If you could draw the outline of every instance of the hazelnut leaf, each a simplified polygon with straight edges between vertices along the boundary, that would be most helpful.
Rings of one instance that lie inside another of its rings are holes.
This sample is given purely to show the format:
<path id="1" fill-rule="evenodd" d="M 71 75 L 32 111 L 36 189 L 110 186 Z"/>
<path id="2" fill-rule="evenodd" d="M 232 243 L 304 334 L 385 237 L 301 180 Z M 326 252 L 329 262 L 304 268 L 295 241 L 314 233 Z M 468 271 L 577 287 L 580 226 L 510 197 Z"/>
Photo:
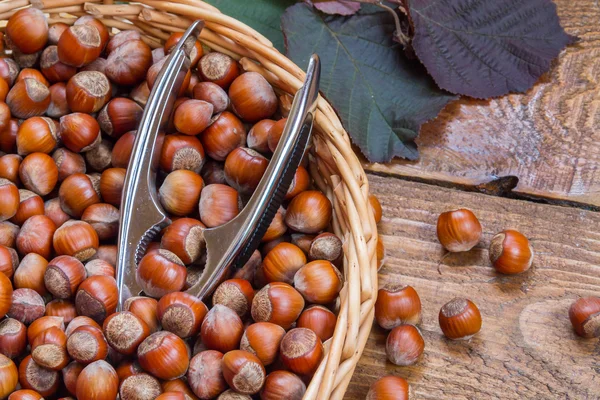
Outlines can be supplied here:
<path id="1" fill-rule="evenodd" d="M 283 35 L 281 31 L 280 17 L 286 8 L 296 3 L 294 0 L 206 0 L 206 2 L 216 7 L 223 13 L 229 16 L 245 23 L 269 39 L 278 50 L 283 53 L 285 49 Z"/>
<path id="2" fill-rule="evenodd" d="M 418 61 L 407 59 L 392 38 L 395 26 L 392 16 L 387 12 L 369 4 L 364 4 L 360 11 L 350 18 L 324 15 L 315 11 L 305 3 L 299 3 L 286 10 L 281 19 L 289 56 L 298 66 L 305 67 L 311 54 L 316 53 L 320 56 L 322 67 L 320 89 L 336 109 L 351 137 L 368 159 L 374 162 L 386 162 L 397 156 L 413 160 L 419 157 L 414 141 L 422 124 L 435 117 L 454 96 L 437 88 L 435 84 Z"/>
<path id="3" fill-rule="evenodd" d="M 320 11 L 325 13 L 335 15 L 333 14 L 348 16 L 354 14 L 360 10 L 360 3 L 352 0 L 306 0 L 307 3 L 311 4 Z"/>
<path id="4" fill-rule="evenodd" d="M 549 70 L 551 62 L 567 44 L 572 42 L 574 38 L 566 33 L 560 25 L 555 4 L 549 0 L 529 0 L 525 1 L 503 0 L 441 0 L 437 1 L 423 0 L 409 0 L 409 12 L 414 29 L 412 45 L 416 54 L 440 87 L 454 93 L 480 98 L 501 96 L 510 92 L 523 92 L 531 88 L 541 75 Z"/>

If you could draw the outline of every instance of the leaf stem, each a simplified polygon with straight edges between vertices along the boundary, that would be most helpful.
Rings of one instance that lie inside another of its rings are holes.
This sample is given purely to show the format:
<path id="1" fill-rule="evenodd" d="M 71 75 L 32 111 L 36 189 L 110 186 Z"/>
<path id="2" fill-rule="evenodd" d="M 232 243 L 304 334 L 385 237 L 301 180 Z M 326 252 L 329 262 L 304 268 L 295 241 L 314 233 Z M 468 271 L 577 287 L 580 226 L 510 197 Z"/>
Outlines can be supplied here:
<path id="1" fill-rule="evenodd" d="M 411 39 L 402 32 L 400 20 L 398 15 L 394 9 L 384 4 L 383 0 L 350 0 L 355 2 L 362 3 L 372 4 L 379 7 L 384 9 L 393 15 L 396 28 L 394 33 L 394 37 L 396 41 L 400 43 L 404 46 L 408 45 Z M 401 1 L 397 1 L 398 5 L 402 12 L 406 13 Z"/>

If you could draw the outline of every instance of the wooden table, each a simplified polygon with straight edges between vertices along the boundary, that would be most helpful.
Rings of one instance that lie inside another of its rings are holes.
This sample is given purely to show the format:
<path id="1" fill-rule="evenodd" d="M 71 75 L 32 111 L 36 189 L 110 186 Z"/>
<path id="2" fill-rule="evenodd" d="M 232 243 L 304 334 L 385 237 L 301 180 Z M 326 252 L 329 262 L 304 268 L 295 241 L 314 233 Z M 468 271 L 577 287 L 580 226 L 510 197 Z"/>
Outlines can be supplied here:
<path id="1" fill-rule="evenodd" d="M 385 332 L 375 325 L 345 398 L 363 400 L 371 382 L 384 375 L 393 374 L 406 378 L 411 385 L 415 399 L 600 399 L 600 340 L 594 339 L 582 340 L 573 333 L 568 318 L 568 307 L 579 296 L 600 295 L 600 117 L 600 6 L 597 0 L 558 0 L 557 4 L 562 23 L 568 32 L 581 37 L 581 42 L 565 50 L 550 72 L 526 95 L 512 95 L 489 101 L 461 100 L 448 106 L 438 118 L 425 126 L 418 141 L 422 159 L 413 163 L 399 160 L 387 165 L 365 163 L 372 189 L 383 204 L 384 219 L 378 228 L 388 252 L 386 264 L 380 272 L 380 283 L 399 281 L 412 285 L 419 292 L 423 305 L 422 331 L 426 342 L 425 354 L 416 366 L 398 368 L 385 360 Z M 473 208 L 484 227 L 483 241 L 471 252 L 447 256 L 437 241 L 435 227 L 438 214 L 451 205 Z M 533 269 L 519 276 L 497 275 L 489 265 L 487 248 L 492 235 L 506 228 L 518 229 L 529 237 L 536 253 Z M 437 319 L 440 307 L 455 296 L 469 296 L 479 307 L 483 316 L 483 329 L 472 339 L 463 343 L 444 340 Z"/>

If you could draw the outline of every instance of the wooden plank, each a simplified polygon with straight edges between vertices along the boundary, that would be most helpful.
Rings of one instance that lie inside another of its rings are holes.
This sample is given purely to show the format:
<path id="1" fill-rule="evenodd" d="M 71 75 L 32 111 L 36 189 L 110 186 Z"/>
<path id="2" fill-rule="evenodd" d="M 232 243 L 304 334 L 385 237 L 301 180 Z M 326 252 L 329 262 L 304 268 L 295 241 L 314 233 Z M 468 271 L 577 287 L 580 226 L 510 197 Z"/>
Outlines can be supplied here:
<path id="1" fill-rule="evenodd" d="M 415 287 L 421 298 L 423 306 L 423 322 L 421 327 L 426 343 L 425 354 L 417 365 L 410 367 L 397 367 L 386 361 L 385 352 L 386 333 L 375 325 L 366 349 L 356 370 L 346 398 L 363 400 L 370 384 L 383 375 L 392 374 L 404 377 L 410 382 L 416 399 L 600 399 L 600 341 L 580 339 L 573 333 L 568 317 L 568 307 L 579 296 L 600 295 L 600 213 L 595 212 L 503 198 L 370 175 L 371 189 L 383 203 L 384 217 L 379 229 L 388 253 L 387 262 L 380 272 L 380 282 L 402 281 Z M 470 207 L 480 219 L 484 233 L 482 241 L 475 249 L 465 254 L 453 254 L 443 260 L 439 273 L 437 268 L 445 253 L 437 240 L 435 227 L 438 215 L 449 206 Z M 487 246 L 495 232 L 514 227 L 529 237 L 536 254 L 532 269 L 518 276 L 500 276 L 489 266 Z M 483 329 L 470 341 L 453 342 L 443 338 L 437 319 L 441 306 L 456 296 L 466 296 L 477 304 L 483 316 Z"/>
<path id="2" fill-rule="evenodd" d="M 511 95 L 487 101 L 463 99 L 449 105 L 437 119 L 425 125 L 417 141 L 421 156 L 418 162 L 396 160 L 389 165 L 367 164 L 366 169 L 388 174 L 412 177 L 428 181 L 439 181 L 474 186 L 505 176 L 515 176 L 520 180 L 514 191 L 518 194 L 600 206 L 600 23 L 600 9 L 596 0 L 556 0 L 561 21 L 567 32 L 581 37 L 581 42 L 564 50 L 556 64 L 526 95 Z"/>

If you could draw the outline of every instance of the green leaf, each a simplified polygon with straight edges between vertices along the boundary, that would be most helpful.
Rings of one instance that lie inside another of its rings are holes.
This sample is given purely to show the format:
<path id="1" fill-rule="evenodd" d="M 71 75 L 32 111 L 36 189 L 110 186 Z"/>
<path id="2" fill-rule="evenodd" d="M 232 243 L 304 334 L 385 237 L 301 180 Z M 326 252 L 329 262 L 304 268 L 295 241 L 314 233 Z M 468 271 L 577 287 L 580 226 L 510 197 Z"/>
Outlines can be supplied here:
<path id="1" fill-rule="evenodd" d="M 287 7 L 295 4 L 295 0 L 206 0 L 206 2 L 216 7 L 225 14 L 245 23 L 259 32 L 269 39 L 278 50 L 283 53 L 285 49 L 283 35 L 281 29 L 280 17 Z"/>
<path id="2" fill-rule="evenodd" d="M 314 11 L 307 4 L 299 3 L 287 9 L 281 19 L 290 58 L 301 67 L 305 67 L 311 54 L 316 53 L 322 58 L 321 90 L 336 109 L 353 140 L 369 160 L 376 162 L 386 162 L 397 156 L 413 160 L 418 158 L 417 146 L 414 142 L 423 123 L 435 117 L 454 96 L 437 88 L 420 63 L 415 60 L 408 60 L 392 38 L 395 27 L 392 15 L 374 6 L 363 4 L 361 11 L 351 17 L 327 16 Z"/>

